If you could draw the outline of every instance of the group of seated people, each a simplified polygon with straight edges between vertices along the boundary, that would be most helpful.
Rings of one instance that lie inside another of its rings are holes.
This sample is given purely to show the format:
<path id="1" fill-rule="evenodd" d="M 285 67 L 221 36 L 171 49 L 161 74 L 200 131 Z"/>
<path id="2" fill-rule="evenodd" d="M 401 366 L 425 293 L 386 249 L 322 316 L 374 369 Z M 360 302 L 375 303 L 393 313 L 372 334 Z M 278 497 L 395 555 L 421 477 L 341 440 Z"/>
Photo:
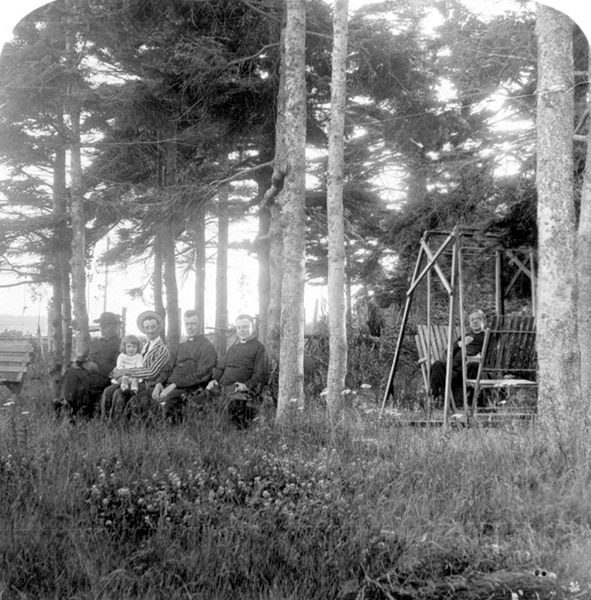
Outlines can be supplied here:
<path id="1" fill-rule="evenodd" d="M 200 318 L 196 310 L 188 310 L 183 314 L 187 340 L 181 343 L 173 357 L 161 337 L 165 325 L 162 317 L 154 311 L 145 311 L 138 317 L 137 327 L 148 338 L 143 344 L 137 336 L 131 335 L 119 338 L 120 318 L 113 313 L 105 312 L 96 321 L 100 329 L 100 337 L 91 340 L 88 355 L 77 358 L 73 366 L 64 373 L 58 384 L 54 407 L 58 413 L 66 412 L 71 416 L 92 416 L 100 409 L 101 418 L 117 421 L 125 420 L 140 420 L 163 414 L 165 418 L 174 423 L 182 421 L 188 402 L 202 406 L 221 399 L 228 408 L 231 421 L 239 428 L 246 427 L 256 414 L 256 399 L 270 378 L 270 359 L 266 346 L 257 339 L 254 333 L 254 320 L 250 315 L 242 314 L 235 321 L 237 339 L 223 357 L 218 358 L 214 346 L 203 334 L 199 334 Z"/>

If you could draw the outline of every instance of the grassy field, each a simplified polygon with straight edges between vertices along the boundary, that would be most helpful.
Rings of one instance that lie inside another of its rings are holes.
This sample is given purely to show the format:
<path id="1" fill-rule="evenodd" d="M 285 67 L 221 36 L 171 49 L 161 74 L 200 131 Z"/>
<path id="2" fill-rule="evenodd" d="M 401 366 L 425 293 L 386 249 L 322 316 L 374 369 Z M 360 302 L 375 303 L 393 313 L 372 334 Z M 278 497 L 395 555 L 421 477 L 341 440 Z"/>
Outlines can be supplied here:
<path id="1" fill-rule="evenodd" d="M 375 415 L 350 409 L 348 427 L 332 432 L 316 412 L 294 410 L 288 427 L 276 428 L 269 419 L 244 432 L 230 430 L 217 414 L 193 418 L 181 426 L 124 430 L 95 421 L 72 425 L 54 420 L 49 408 L 50 395 L 37 384 L 29 388 L 20 404 L 0 408 L 0 599 L 78 599 L 175 598 L 292 600 L 327 599 L 357 600 L 473 598 L 591 598 L 591 470 L 588 457 L 569 457 L 549 451 L 542 435 L 531 426 L 443 431 L 398 426 Z"/>

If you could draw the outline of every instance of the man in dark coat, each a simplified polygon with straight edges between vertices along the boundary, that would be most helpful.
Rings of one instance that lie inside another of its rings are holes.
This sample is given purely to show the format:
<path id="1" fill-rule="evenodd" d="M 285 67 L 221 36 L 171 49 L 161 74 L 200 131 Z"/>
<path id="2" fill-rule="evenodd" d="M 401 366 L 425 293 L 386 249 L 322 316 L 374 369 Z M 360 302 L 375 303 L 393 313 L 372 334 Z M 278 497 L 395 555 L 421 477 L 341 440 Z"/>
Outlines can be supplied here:
<path id="1" fill-rule="evenodd" d="M 254 336 L 254 320 L 250 315 L 242 314 L 235 321 L 237 340 L 228 350 L 226 355 L 218 364 L 213 372 L 212 381 L 208 384 L 207 389 L 212 391 L 219 387 L 223 399 L 227 404 L 231 422 L 239 428 L 247 427 L 255 416 L 261 390 L 268 383 L 270 375 L 270 359 L 267 347 Z"/>
<path id="2" fill-rule="evenodd" d="M 56 397 L 52 404 L 59 415 L 62 411 L 66 411 L 73 417 L 79 415 L 89 417 L 93 415 L 96 407 L 99 403 L 103 390 L 110 385 L 109 373 L 114 369 L 122 340 L 119 336 L 120 324 L 119 316 L 111 312 L 104 312 L 94 322 L 99 324 L 100 332 L 100 337 L 91 339 L 87 356 L 77 356 L 72 366 L 62 376 L 58 384 Z"/>

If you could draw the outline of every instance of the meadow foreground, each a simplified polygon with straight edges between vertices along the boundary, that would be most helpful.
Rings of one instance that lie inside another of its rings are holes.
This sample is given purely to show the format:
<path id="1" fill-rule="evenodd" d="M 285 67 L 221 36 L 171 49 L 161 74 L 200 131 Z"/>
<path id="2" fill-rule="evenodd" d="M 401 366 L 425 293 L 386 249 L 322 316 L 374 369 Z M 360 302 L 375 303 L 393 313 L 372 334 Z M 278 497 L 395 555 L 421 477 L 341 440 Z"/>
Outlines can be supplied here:
<path id="1" fill-rule="evenodd" d="M 591 471 L 588 460 L 549 451 L 535 427 L 449 431 L 403 427 L 352 412 L 348 428 L 332 432 L 317 413 L 294 410 L 290 426 L 279 428 L 263 421 L 244 433 L 227 427 L 219 415 L 213 413 L 194 418 L 177 427 L 163 425 L 145 429 L 121 429 L 93 420 L 72 425 L 52 419 L 48 404 L 32 398 L 0 410 L 0 598 L 92 598 L 317 599 L 462 598 L 591 598 Z"/>

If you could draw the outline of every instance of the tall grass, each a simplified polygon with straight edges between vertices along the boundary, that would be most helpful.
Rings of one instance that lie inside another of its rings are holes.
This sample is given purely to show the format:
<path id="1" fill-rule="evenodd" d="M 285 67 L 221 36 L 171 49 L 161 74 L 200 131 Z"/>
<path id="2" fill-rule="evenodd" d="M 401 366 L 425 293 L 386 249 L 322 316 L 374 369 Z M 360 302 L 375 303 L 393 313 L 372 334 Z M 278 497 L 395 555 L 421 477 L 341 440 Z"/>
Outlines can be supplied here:
<path id="1" fill-rule="evenodd" d="M 121 429 L 95 421 L 70 424 L 53 420 L 47 395 L 40 389 L 31 400 L 0 410 L 0 598 L 207 598 L 254 598 L 275 599 L 427 597 L 437 583 L 456 577 L 468 579 L 498 572 L 532 573 L 535 569 L 555 572 L 562 597 L 588 597 L 591 584 L 591 473 L 586 460 L 568 462 L 548 450 L 535 428 L 450 431 L 389 426 L 354 414 L 350 426 L 335 434 L 315 413 L 295 410 L 288 427 L 278 428 L 264 422 L 245 432 L 231 430 L 214 414 L 191 418 L 180 427 L 158 426 L 148 429 Z"/>

